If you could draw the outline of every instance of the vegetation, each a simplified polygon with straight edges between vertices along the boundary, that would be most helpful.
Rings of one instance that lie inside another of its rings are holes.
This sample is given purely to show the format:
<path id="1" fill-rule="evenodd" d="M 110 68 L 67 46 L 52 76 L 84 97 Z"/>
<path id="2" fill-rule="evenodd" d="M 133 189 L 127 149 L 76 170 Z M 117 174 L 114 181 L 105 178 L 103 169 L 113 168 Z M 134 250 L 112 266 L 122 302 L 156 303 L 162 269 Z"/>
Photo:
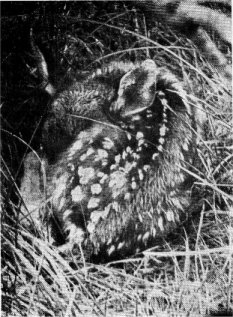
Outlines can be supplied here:
<path id="1" fill-rule="evenodd" d="M 232 261 L 233 240 L 232 219 L 233 205 L 232 190 L 233 182 L 231 92 L 224 80 L 202 56 L 189 40 L 156 22 L 147 21 L 143 14 L 125 2 L 86 2 L 6 2 L 2 4 L 2 129 L 2 158 L 1 171 L 2 193 L 2 310 L 3 316 L 165 316 L 180 316 L 231 315 L 233 308 L 233 278 Z M 49 106 L 49 96 L 40 89 L 34 61 L 30 49 L 29 34 L 31 25 L 36 42 L 43 52 L 48 63 L 52 83 L 58 87 L 78 77 L 80 72 L 93 70 L 111 61 L 154 59 L 158 66 L 166 66 L 183 81 L 193 107 L 203 107 L 207 120 L 204 127 L 204 135 L 199 135 L 199 156 L 202 163 L 195 184 L 204 195 L 200 205 L 187 224 L 155 247 L 131 258 L 101 265 L 86 262 L 81 255 L 69 254 L 63 257 L 52 243 L 51 234 L 35 223 L 33 228 L 29 228 L 18 222 L 21 203 L 19 187 L 25 155 L 32 149 L 39 150 L 41 127 Z M 222 52 L 230 59 L 230 48 L 212 35 Z"/>

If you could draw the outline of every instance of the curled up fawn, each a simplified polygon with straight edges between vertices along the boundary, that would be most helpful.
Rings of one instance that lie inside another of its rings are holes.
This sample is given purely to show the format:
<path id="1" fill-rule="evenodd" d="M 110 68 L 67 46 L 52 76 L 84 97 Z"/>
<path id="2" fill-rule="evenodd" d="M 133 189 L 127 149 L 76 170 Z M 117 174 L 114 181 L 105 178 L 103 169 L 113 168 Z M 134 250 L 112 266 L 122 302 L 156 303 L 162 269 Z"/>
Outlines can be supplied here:
<path id="1" fill-rule="evenodd" d="M 43 149 L 39 159 L 33 152 L 29 153 L 25 161 L 25 171 L 21 186 L 21 191 L 24 204 L 22 208 L 24 220 L 31 218 L 40 222 L 43 217 L 52 224 L 52 231 L 56 237 L 58 232 L 64 236 L 65 242 L 61 247 L 62 250 L 71 249 L 78 246 L 89 252 L 94 256 L 100 256 L 102 261 L 112 257 L 117 258 L 138 252 L 154 244 L 156 239 L 170 233 L 187 218 L 193 202 L 192 187 L 193 181 L 192 172 L 196 164 L 196 134 L 198 123 L 198 114 L 188 105 L 185 92 L 179 80 L 165 68 L 158 68 L 153 60 L 148 59 L 141 63 L 117 66 L 113 64 L 109 69 L 101 73 L 96 72 L 65 90 L 54 95 L 49 114 L 44 124 L 42 138 Z"/>

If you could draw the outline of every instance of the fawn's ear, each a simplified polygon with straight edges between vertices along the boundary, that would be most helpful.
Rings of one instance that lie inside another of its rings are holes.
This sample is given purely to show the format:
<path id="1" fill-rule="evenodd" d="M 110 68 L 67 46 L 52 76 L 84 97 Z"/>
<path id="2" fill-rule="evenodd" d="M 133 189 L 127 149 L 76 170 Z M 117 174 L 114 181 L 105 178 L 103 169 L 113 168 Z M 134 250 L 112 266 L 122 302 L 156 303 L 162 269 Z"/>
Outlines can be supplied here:
<path id="1" fill-rule="evenodd" d="M 38 78 L 40 82 L 39 88 L 47 92 L 51 97 L 55 95 L 56 91 L 52 84 L 51 84 L 49 80 L 49 76 L 48 67 L 44 56 L 37 45 L 36 45 L 33 32 L 33 30 L 31 27 L 30 32 L 30 44 L 32 56 L 35 64 L 35 68 L 30 71 L 35 73 Z"/>
<path id="2" fill-rule="evenodd" d="M 146 109 L 151 106 L 155 98 L 156 88 L 156 79 L 158 72 L 157 66 L 153 60 L 149 59 L 145 61 L 140 66 L 126 73 L 122 78 L 120 82 L 117 99 L 111 106 L 110 110 L 116 114 L 118 114 L 122 117 L 126 117 L 134 115 Z"/>

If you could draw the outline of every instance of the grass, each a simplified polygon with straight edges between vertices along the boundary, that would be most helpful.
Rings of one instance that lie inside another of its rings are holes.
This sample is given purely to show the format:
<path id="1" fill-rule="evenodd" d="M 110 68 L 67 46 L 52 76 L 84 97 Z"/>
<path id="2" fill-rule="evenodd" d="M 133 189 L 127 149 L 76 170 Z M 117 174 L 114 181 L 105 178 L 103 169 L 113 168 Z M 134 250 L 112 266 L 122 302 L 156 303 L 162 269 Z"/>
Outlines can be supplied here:
<path id="1" fill-rule="evenodd" d="M 232 274 L 233 232 L 232 227 L 233 207 L 232 189 L 233 183 L 232 142 L 231 91 L 187 39 L 183 38 L 159 25 L 154 28 L 152 40 L 147 40 L 147 31 L 149 27 L 143 17 L 135 15 L 134 19 L 138 19 L 141 33 L 134 29 L 124 14 L 124 9 L 119 5 L 119 13 L 103 15 L 107 24 L 103 25 L 94 20 L 90 23 L 72 16 L 71 12 L 62 13 L 56 29 L 61 33 L 56 39 L 56 43 L 59 48 L 58 60 L 62 67 L 62 71 L 72 77 L 76 72 L 76 62 L 79 57 L 79 66 L 91 67 L 110 60 L 140 59 L 153 58 L 159 66 L 167 66 L 183 80 L 192 106 L 203 107 L 207 119 L 204 129 L 204 135 L 199 135 L 198 153 L 201 161 L 200 174 L 196 175 L 196 184 L 203 193 L 201 205 L 187 225 L 166 239 L 160 244 L 138 256 L 115 262 L 99 265 L 86 262 L 82 255 L 73 254 L 61 255 L 51 242 L 51 235 L 41 225 L 33 224 L 34 231 L 20 223 L 18 217 L 20 212 L 19 203 L 19 163 L 15 164 L 15 153 L 22 158 L 21 152 L 25 155 L 25 143 L 35 148 L 38 141 L 34 142 L 39 124 L 35 118 L 37 113 L 33 112 L 28 120 L 34 120 L 29 137 L 25 133 L 24 123 L 16 131 L 14 114 L 3 117 L 3 133 L 4 148 L 2 164 L 2 231 L 2 314 L 6 316 L 166 316 L 204 316 L 216 312 L 225 314 L 233 310 L 233 279 Z M 15 112 L 21 106 L 27 104 L 29 98 L 25 92 L 17 102 L 17 109 L 12 100 L 6 98 L 3 107 L 10 104 Z M 54 47 L 54 42 L 39 28 L 37 36 L 42 38 L 45 44 Z M 117 50 L 111 49 L 113 34 L 116 34 Z M 3 91 L 12 88 L 9 79 L 5 77 L 6 81 Z M 74 50 L 78 47 L 85 51 L 84 58 Z M 94 25 L 94 30 L 89 31 L 90 25 Z M 81 37 L 76 35 L 81 29 Z M 82 28 L 88 24 L 87 31 Z M 46 27 L 46 16 L 43 21 Z M 66 37 L 62 39 L 66 29 Z M 13 65 L 10 70 L 14 74 Z"/>

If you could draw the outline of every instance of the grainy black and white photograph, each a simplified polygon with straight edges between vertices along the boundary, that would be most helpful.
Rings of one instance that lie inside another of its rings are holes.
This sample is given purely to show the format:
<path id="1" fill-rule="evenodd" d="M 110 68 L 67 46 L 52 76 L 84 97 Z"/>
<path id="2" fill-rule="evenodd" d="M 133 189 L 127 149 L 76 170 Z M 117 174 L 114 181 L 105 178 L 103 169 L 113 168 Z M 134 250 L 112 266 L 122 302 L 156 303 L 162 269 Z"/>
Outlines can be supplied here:
<path id="1" fill-rule="evenodd" d="M 74 317 L 78 316 L 129 317 L 203 317 L 233 316 L 233 168 L 232 73 L 231 41 L 232 37 L 231 0 L 143 0 L 139 1 L 1 1 L 1 263 L 1 315 L 5 317 Z"/>

